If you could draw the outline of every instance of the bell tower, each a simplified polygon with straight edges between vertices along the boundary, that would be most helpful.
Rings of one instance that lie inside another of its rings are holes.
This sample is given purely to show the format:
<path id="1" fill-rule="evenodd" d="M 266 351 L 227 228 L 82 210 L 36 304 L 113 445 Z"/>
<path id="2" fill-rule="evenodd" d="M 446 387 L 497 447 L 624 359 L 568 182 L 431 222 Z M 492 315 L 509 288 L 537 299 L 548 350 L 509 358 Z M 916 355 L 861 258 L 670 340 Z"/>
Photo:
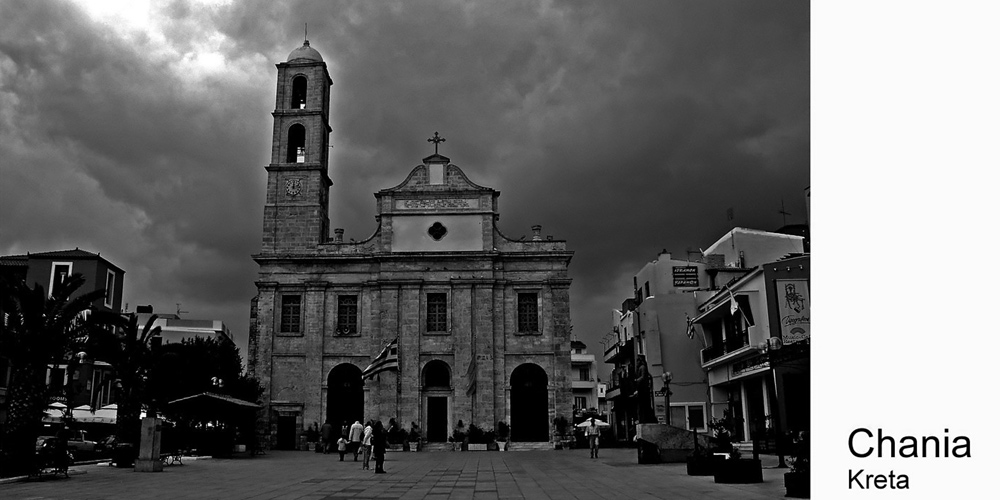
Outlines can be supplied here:
<path id="1" fill-rule="evenodd" d="M 303 45 L 290 53 L 286 62 L 278 63 L 276 94 L 271 160 L 266 167 L 268 178 L 263 231 L 262 254 L 281 254 L 311 251 L 328 239 L 329 225 L 328 207 L 329 189 L 332 184 L 328 174 L 329 140 L 329 108 L 331 79 L 322 56 L 305 40 Z"/>

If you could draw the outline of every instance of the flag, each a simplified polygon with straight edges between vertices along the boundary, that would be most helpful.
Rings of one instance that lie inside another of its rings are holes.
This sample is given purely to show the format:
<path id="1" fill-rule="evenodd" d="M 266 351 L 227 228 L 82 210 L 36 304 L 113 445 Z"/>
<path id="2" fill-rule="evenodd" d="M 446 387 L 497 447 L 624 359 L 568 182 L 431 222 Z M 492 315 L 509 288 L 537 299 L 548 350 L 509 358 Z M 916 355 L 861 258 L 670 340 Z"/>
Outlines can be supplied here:
<path id="1" fill-rule="evenodd" d="M 362 379 L 365 380 L 373 377 L 382 371 L 398 369 L 398 337 L 387 344 L 362 373 Z"/>
<path id="2" fill-rule="evenodd" d="M 749 308 L 749 302 L 746 311 L 741 307 L 737 298 L 733 293 L 731 289 L 729 289 L 731 299 L 730 308 L 731 315 L 735 315 L 738 310 L 745 320 L 748 326 L 755 326 L 755 325 L 752 313 Z M 744 296 L 745 302 L 747 300 Z"/>
<path id="3" fill-rule="evenodd" d="M 691 319 L 688 314 L 685 314 L 686 318 L 686 325 L 687 323 L 686 333 L 689 339 L 693 339 L 696 333 L 694 325 Z"/>

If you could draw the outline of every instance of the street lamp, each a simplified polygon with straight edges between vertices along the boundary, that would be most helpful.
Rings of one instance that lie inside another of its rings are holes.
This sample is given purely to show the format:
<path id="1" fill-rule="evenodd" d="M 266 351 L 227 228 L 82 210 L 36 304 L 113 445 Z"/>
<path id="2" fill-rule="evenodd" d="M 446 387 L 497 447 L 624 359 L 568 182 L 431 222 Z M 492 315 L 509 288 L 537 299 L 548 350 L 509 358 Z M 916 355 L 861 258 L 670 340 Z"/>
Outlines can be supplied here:
<path id="1" fill-rule="evenodd" d="M 768 356 L 768 364 L 774 386 L 774 398 L 772 412 L 774 416 L 775 428 L 775 444 L 779 462 L 777 468 L 787 468 L 782 448 L 783 431 L 780 418 L 780 412 L 778 406 L 778 386 L 776 372 L 774 368 L 774 364 L 771 359 L 770 352 L 780 350 L 783 344 L 779 337 L 771 337 L 757 345 L 757 348 L 760 353 Z"/>
<path id="2" fill-rule="evenodd" d="M 671 393 L 669 387 L 670 382 L 672 379 L 672 373 L 669 371 L 665 371 L 662 375 L 663 382 L 663 386 L 665 401 L 665 421 L 667 425 L 671 425 L 670 402 L 669 398 Z"/>

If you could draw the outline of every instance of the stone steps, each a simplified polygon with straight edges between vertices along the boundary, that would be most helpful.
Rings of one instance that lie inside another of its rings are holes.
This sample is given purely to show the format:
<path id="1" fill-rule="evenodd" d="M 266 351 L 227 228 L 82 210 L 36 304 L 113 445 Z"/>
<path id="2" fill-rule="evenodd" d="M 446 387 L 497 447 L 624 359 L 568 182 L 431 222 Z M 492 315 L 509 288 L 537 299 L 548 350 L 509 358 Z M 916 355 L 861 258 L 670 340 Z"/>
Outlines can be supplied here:
<path id="1" fill-rule="evenodd" d="M 554 445 L 550 442 L 511 442 L 508 447 L 508 451 L 519 451 L 542 450 L 554 450 Z"/>

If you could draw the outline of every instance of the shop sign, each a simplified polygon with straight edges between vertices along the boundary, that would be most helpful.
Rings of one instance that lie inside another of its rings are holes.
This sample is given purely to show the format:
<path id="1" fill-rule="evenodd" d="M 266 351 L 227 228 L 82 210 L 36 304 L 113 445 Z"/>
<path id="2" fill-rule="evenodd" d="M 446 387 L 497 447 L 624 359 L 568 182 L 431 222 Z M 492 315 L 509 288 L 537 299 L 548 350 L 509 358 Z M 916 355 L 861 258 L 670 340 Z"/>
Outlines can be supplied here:
<path id="1" fill-rule="evenodd" d="M 695 287 L 699 286 L 698 269 L 696 266 L 673 266 L 673 287 Z"/>
<path id="2" fill-rule="evenodd" d="M 775 280 L 782 342 L 786 345 L 810 338 L 810 300 L 807 280 Z"/>

